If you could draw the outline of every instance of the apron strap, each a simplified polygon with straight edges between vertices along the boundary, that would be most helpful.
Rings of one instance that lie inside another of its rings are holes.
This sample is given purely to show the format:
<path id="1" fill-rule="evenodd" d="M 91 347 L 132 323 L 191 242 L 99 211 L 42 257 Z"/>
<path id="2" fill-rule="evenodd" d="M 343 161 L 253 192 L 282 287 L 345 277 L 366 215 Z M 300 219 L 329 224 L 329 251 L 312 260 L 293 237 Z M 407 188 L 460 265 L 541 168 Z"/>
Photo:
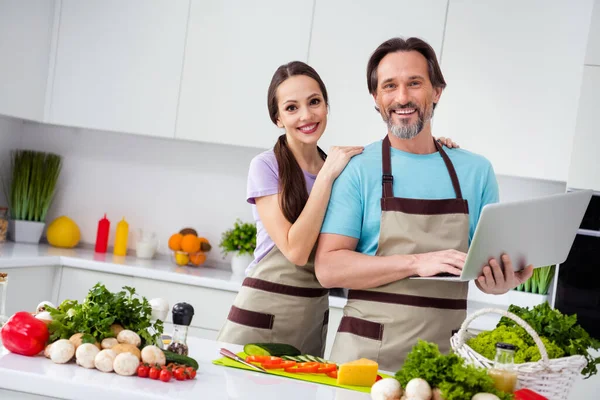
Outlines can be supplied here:
<path id="1" fill-rule="evenodd" d="M 393 192 L 393 178 L 391 165 L 390 142 L 389 137 L 387 134 L 382 143 L 382 174 L 383 196 L 385 198 L 390 197 L 394 197 Z M 450 159 L 440 144 L 434 139 L 435 146 L 444 161 L 450 176 L 457 199 L 463 199 L 461 190 L 456 171 Z"/>
<path id="2" fill-rule="evenodd" d="M 455 193 L 458 199 L 463 199 L 461 190 L 456 171 L 450 159 L 446 153 L 443 149 L 442 145 L 434 139 L 434 143 L 438 151 L 442 157 L 445 163 L 450 176 Z"/>
<path id="3" fill-rule="evenodd" d="M 393 197 L 393 178 L 391 166 L 391 161 L 390 148 L 391 146 L 388 134 L 383 140 L 382 147 L 382 172 L 383 196 L 384 198 Z"/>

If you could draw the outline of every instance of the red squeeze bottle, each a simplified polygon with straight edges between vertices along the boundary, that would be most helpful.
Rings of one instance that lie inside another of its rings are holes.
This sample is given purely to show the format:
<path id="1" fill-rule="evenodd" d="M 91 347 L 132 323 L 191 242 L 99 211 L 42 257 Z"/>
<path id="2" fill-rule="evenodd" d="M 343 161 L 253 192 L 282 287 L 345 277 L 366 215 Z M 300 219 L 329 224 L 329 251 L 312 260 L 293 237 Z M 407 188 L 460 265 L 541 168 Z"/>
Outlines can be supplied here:
<path id="1" fill-rule="evenodd" d="M 104 214 L 104 218 L 99 221 L 98 226 L 96 242 L 95 247 L 95 252 L 100 253 L 106 253 L 108 244 L 109 231 L 110 227 L 110 221 L 106 218 L 106 214 Z"/>

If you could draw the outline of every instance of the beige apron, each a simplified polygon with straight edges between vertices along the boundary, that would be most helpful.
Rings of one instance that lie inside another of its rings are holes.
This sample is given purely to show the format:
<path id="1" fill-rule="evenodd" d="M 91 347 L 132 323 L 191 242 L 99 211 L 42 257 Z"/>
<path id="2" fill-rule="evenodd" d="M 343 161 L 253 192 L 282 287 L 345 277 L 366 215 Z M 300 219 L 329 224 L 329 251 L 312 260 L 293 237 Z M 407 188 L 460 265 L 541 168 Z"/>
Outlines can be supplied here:
<path id="1" fill-rule="evenodd" d="M 218 341 L 243 345 L 249 343 L 284 343 L 293 345 L 303 353 L 323 357 L 329 314 L 329 290 L 322 287 L 316 278 L 314 270 L 314 252 L 305 266 L 295 266 L 275 246 L 255 267 L 252 272 L 244 281 L 231 309 L 227 319 L 217 338 Z"/>
<path id="2" fill-rule="evenodd" d="M 438 344 L 440 351 L 447 352 L 450 348 L 449 340 L 454 330 L 458 329 L 466 316 L 466 301 L 468 286 L 466 282 L 404 279 L 368 290 L 350 290 L 342 319 L 335 339 L 330 359 L 337 362 L 345 362 L 364 357 L 378 362 L 381 369 L 394 372 L 401 368 L 407 354 L 416 343 L 418 338 Z M 391 167 L 390 142 L 387 136 L 382 143 L 383 192 L 381 202 L 382 213 L 377 256 L 385 256 L 399 254 L 415 254 L 450 249 L 466 252 L 468 248 L 469 218 L 467 201 L 463 199 L 455 170 L 448 156 L 436 141 L 435 145 L 446 164 L 457 198 L 433 200 L 399 198 L 393 197 L 393 179 Z"/>

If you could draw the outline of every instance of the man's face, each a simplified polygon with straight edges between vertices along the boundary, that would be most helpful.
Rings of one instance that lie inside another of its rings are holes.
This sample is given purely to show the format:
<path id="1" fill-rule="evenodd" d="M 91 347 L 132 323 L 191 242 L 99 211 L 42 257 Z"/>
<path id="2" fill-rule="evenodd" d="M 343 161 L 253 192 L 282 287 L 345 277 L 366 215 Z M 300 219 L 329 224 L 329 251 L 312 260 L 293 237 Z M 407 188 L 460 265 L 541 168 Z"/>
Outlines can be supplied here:
<path id="1" fill-rule="evenodd" d="M 383 119 L 387 124 L 390 132 L 400 139 L 411 139 L 415 137 L 422 131 L 424 126 L 429 122 L 433 114 L 433 104 L 438 102 L 442 91 L 442 88 L 433 88 L 429 78 L 427 60 L 423 55 L 416 51 L 396 52 L 386 55 L 381 61 L 377 69 L 378 84 L 374 98 Z"/>

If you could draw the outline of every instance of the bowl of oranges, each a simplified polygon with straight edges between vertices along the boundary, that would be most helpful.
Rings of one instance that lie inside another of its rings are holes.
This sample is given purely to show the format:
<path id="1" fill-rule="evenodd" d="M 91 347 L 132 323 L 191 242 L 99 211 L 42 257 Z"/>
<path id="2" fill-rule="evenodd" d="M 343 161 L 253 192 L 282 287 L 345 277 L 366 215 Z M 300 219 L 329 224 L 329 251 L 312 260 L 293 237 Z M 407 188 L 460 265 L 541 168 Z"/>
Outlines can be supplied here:
<path id="1" fill-rule="evenodd" d="M 191 228 L 185 228 L 170 236 L 168 243 L 169 249 L 173 251 L 173 261 L 179 266 L 184 266 L 188 265 L 193 266 L 199 266 L 205 263 L 206 259 L 206 253 L 211 250 L 212 247 L 206 238 L 198 236 L 197 231 Z"/>

